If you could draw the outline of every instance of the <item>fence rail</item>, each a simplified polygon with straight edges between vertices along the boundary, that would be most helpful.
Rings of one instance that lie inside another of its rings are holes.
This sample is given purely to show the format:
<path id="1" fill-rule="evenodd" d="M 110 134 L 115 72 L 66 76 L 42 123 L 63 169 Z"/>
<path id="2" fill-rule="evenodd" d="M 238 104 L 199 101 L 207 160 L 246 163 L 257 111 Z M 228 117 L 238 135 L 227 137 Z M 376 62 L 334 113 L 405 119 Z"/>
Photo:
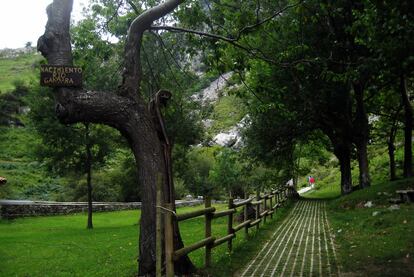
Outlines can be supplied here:
<path id="1" fill-rule="evenodd" d="M 249 229 L 255 226 L 259 230 L 261 221 L 266 222 L 267 217 L 273 217 L 273 213 L 290 197 L 298 196 L 295 190 L 291 188 L 283 187 L 271 191 L 263 195 L 257 193 L 256 197 L 250 198 L 234 203 L 232 198 L 228 199 L 228 209 L 222 211 L 218 211 L 213 207 L 211 207 L 211 198 L 206 198 L 204 202 L 204 209 L 202 209 L 178 215 L 170 212 L 165 213 L 165 241 L 166 255 L 165 259 L 166 263 L 166 276 L 170 277 L 174 276 L 174 261 L 185 255 L 205 246 L 205 267 L 211 266 L 211 250 L 215 247 L 227 242 L 228 251 L 232 252 L 232 242 L 236 237 L 236 233 L 244 228 L 246 236 Z M 191 245 L 178 249 L 173 249 L 173 229 L 174 221 L 178 222 L 200 216 L 204 216 L 205 222 L 205 238 Z M 221 217 L 227 217 L 228 228 L 225 236 L 217 238 L 211 233 L 211 227 L 213 220 Z M 244 209 L 243 222 L 233 227 L 233 217 L 239 207 Z M 248 218 L 248 206 L 253 206 L 256 212 L 254 218 Z M 167 203 L 164 210 L 170 209 L 172 205 Z M 158 213 L 162 211 L 157 210 Z"/>

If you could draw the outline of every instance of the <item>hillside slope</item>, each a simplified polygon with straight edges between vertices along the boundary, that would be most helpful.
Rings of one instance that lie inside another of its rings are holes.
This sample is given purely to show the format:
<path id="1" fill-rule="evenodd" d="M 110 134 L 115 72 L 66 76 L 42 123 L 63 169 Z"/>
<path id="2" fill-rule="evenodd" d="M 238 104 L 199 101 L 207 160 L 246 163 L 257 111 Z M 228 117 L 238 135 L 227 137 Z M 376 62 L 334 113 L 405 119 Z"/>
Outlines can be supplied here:
<path id="1" fill-rule="evenodd" d="M 36 52 L 34 48 L 24 48 L 22 49 L 16 49 L 18 50 L 8 49 L 0 50 L 0 94 L 14 89 L 14 82 L 19 81 L 27 84 L 37 80 L 36 77 L 38 72 L 35 67 L 43 58 Z"/>

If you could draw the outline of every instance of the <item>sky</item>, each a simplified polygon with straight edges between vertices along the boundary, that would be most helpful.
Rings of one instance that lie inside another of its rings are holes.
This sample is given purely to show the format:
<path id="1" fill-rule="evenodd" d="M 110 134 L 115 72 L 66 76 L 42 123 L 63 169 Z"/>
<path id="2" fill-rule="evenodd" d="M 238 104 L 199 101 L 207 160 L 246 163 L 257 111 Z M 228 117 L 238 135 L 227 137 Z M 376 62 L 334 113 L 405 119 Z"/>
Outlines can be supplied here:
<path id="1" fill-rule="evenodd" d="M 44 32 L 47 19 L 46 8 L 53 0 L 0 0 L 0 49 L 7 48 L 19 48 L 24 47 L 27 42 L 31 41 L 33 46 L 36 46 L 37 40 Z M 72 13 L 72 17 L 75 21 L 80 19 L 82 9 L 88 2 L 88 0 L 74 0 L 74 4 Z"/>

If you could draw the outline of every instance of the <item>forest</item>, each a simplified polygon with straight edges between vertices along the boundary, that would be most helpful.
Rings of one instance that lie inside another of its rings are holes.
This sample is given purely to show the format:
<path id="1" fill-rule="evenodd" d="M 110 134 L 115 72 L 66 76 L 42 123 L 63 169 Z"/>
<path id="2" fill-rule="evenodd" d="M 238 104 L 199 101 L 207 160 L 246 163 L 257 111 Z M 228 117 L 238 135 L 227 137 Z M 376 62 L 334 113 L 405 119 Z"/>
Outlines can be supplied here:
<path id="1" fill-rule="evenodd" d="M 322 1 L 318 0 L 294 1 L 259 1 L 90 0 L 80 21 L 69 20 L 72 1 L 54 0 L 57 4 L 48 11 L 49 21 L 44 35 L 38 39 L 37 51 L 29 42 L 24 53 L 13 55 L 4 49 L 0 51 L 0 132 L 0 176 L 7 178 L 7 185 L 0 185 L 0 199 L 64 201 L 143 202 L 141 222 L 141 244 L 155 228 L 155 213 L 151 213 L 157 179 L 162 178 L 165 203 L 201 196 L 221 200 L 240 198 L 284 186 L 291 178 L 297 189 L 308 186 L 308 176 L 315 176 L 316 184 L 308 196 L 343 197 L 379 184 L 406 179 L 410 187 L 413 174 L 412 140 L 413 120 L 412 100 L 414 63 L 414 6 L 407 0 Z M 82 67 L 83 88 L 52 88 L 39 86 L 40 65 L 62 64 Z M 153 270 L 153 258 L 144 256 L 145 248 L 141 248 L 140 274 Z M 147 249 L 154 249 L 153 240 L 148 237 Z M 64 16 L 57 18 L 52 15 L 62 11 Z M 181 241 L 179 231 L 175 241 Z"/>

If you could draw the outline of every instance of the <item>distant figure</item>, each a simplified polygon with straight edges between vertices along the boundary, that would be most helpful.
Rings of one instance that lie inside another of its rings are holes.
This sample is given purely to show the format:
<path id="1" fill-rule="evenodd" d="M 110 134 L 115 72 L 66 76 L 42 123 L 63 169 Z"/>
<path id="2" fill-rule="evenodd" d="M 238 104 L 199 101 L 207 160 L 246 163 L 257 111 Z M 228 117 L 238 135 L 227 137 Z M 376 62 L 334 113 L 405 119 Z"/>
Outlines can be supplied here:
<path id="1" fill-rule="evenodd" d="M 313 176 L 309 176 L 308 179 L 309 184 L 313 190 L 315 184 L 315 180 Z"/>
<path id="2" fill-rule="evenodd" d="M 7 183 L 7 179 L 3 177 L 0 177 L 0 185 L 5 185 Z"/>
<path id="3" fill-rule="evenodd" d="M 293 178 L 289 180 L 286 184 L 286 186 L 290 187 L 294 187 L 294 185 Z"/>

